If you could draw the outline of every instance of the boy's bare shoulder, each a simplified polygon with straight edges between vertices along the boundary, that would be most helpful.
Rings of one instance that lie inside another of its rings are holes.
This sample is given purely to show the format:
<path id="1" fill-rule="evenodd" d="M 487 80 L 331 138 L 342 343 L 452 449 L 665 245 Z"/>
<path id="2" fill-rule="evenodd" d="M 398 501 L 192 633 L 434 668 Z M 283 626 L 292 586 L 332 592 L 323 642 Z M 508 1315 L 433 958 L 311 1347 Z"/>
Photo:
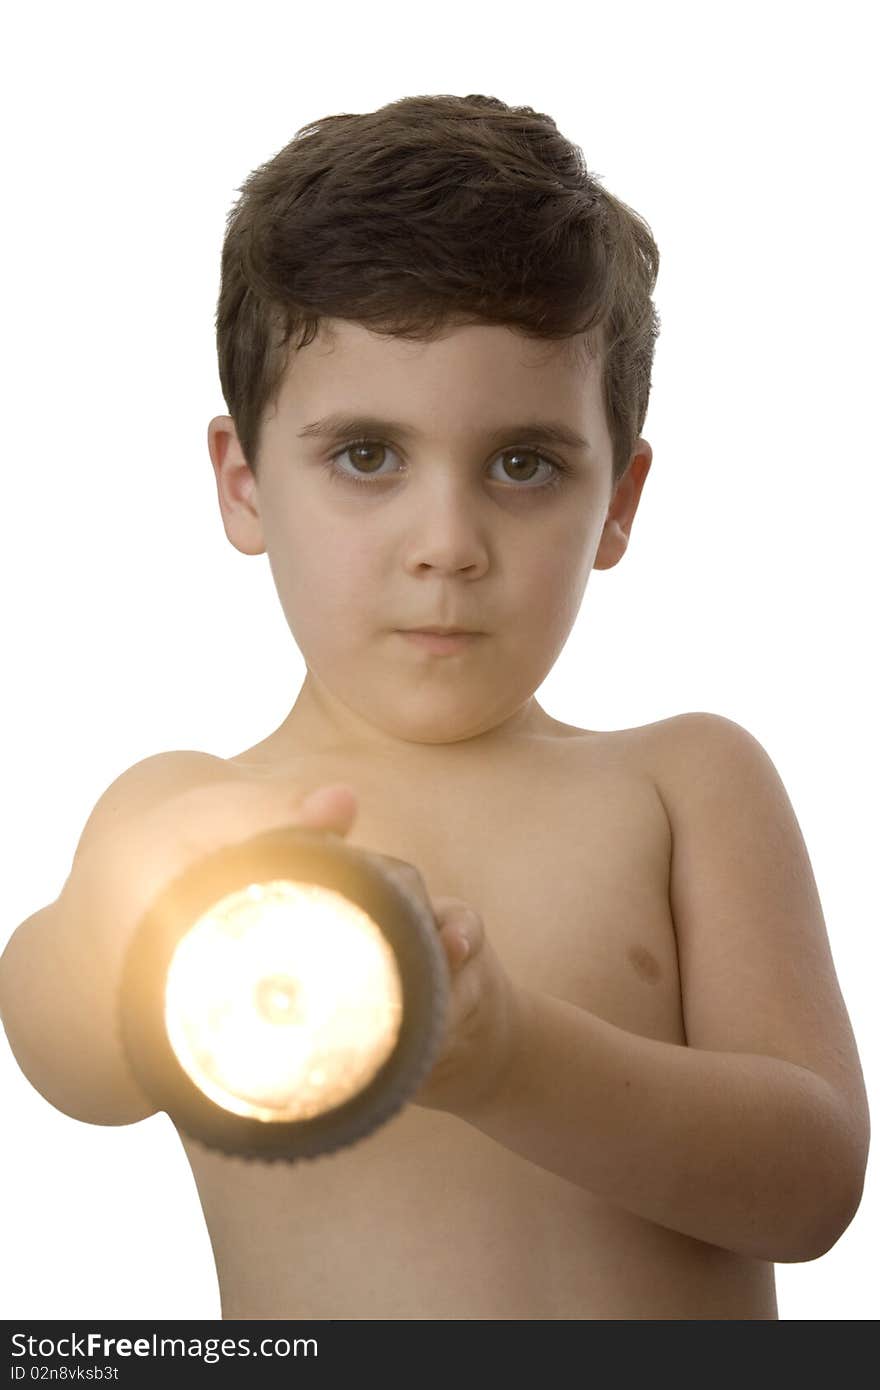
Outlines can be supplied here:
<path id="1" fill-rule="evenodd" d="M 644 725 L 596 733 L 572 728 L 571 733 L 581 735 L 581 745 L 587 755 L 653 781 L 672 825 L 675 813 L 692 784 L 708 774 L 710 778 L 719 758 L 737 757 L 740 750 L 747 750 L 770 766 L 769 759 L 757 739 L 736 722 L 716 713 L 699 711 L 678 714 Z"/>
<path id="2" fill-rule="evenodd" d="M 147 814 L 159 805 L 200 786 L 245 777 L 246 772 L 225 758 L 196 750 L 174 750 L 159 752 L 137 762 L 120 774 L 99 797 L 84 826 L 74 856 L 74 865 L 81 861 L 90 845 L 98 843 L 118 829 L 123 832 L 132 819 Z"/>

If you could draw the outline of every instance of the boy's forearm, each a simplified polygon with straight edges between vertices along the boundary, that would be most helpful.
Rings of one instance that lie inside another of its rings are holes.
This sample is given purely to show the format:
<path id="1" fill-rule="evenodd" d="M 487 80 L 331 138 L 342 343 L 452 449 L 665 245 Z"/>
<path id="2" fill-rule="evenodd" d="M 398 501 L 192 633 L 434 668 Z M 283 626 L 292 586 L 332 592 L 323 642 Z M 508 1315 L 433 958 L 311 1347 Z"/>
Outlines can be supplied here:
<path id="1" fill-rule="evenodd" d="M 776 1263 L 817 1259 L 839 1238 L 857 1208 L 862 1184 L 852 1172 L 845 1122 L 836 1095 L 823 1079 L 793 1064 L 766 1056 L 700 1050 L 647 1038 L 624 1030 L 573 1004 L 539 992 L 518 988 L 519 1039 L 516 1057 L 493 1095 L 460 1117 L 522 1157 L 650 1221 L 743 1255 Z"/>

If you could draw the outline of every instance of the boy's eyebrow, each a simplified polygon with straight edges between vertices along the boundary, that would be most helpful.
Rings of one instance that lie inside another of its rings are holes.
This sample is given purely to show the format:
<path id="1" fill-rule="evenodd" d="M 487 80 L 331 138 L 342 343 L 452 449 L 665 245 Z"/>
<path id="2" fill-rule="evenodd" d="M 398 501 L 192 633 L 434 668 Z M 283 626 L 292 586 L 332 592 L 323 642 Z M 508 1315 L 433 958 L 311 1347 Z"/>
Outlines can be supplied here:
<path id="1" fill-rule="evenodd" d="M 406 424 L 370 415 L 350 416 L 339 413 L 323 417 L 307 425 L 298 432 L 298 437 L 322 437 L 330 439 L 344 439 L 354 435 L 371 433 L 395 435 L 407 439 L 418 439 L 418 432 Z M 532 420 L 485 430 L 482 436 L 489 444 L 507 437 L 515 437 L 523 441 L 553 444 L 590 451 L 589 441 L 561 422 L 542 420 Z"/>

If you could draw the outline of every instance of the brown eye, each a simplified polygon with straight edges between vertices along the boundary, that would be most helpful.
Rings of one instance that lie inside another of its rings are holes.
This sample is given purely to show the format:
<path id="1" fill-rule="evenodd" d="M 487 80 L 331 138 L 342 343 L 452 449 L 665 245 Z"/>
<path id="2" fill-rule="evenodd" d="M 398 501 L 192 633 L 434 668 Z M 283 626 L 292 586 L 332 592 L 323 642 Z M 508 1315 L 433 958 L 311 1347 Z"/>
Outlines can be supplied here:
<path id="1" fill-rule="evenodd" d="M 381 467 L 382 455 L 385 451 L 385 446 L 377 442 L 370 441 L 352 445 L 343 451 L 348 460 L 358 466 L 358 471 L 369 473 L 376 471 Z M 360 468 L 359 464 L 364 463 L 368 464 L 366 468 Z"/>
<path id="2" fill-rule="evenodd" d="M 371 488 L 374 480 L 381 481 L 396 476 L 393 471 L 379 472 L 387 456 L 393 456 L 394 451 L 380 441 L 369 439 L 354 440 L 340 449 L 323 463 L 331 481 Z M 361 467 L 364 462 L 367 466 Z"/>
<path id="3" fill-rule="evenodd" d="M 533 451 L 526 449 L 508 450 L 502 457 L 503 466 L 510 477 L 517 481 L 529 481 L 534 477 L 536 468 L 540 466 L 536 461 L 541 457 Z"/>
<path id="4" fill-rule="evenodd" d="M 504 475 L 495 474 L 495 481 L 507 484 L 510 492 L 518 491 L 541 494 L 558 485 L 562 479 L 570 470 L 534 449 L 526 447 L 510 448 L 497 456 L 493 467 L 501 466 Z M 541 465 L 546 470 L 543 479 L 540 475 Z M 517 489 L 513 484 L 521 484 Z"/>

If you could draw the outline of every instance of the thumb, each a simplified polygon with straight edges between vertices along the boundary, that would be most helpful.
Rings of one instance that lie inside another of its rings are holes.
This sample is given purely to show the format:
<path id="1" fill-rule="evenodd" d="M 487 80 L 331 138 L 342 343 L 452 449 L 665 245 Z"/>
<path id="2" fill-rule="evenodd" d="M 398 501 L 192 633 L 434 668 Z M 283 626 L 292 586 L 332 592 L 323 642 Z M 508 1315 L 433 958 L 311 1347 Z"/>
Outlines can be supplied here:
<path id="1" fill-rule="evenodd" d="M 338 783 L 318 787 L 304 797 L 297 809 L 297 822 L 309 827 L 325 829 L 344 835 L 350 830 L 357 813 L 357 796 L 348 784 Z"/>

